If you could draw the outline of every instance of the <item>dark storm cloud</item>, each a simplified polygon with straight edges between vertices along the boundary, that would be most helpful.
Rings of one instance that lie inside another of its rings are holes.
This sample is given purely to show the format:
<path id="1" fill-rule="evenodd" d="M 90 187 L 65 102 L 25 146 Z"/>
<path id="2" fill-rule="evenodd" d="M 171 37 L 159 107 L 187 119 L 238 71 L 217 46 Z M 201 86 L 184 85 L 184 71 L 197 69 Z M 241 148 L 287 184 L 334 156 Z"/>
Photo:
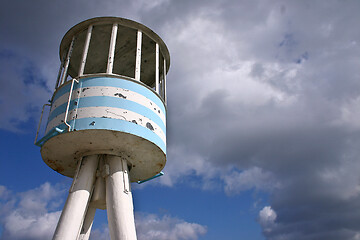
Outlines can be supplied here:
<path id="1" fill-rule="evenodd" d="M 359 219 L 360 181 L 358 175 L 360 164 L 358 160 L 360 103 L 359 59 L 360 53 L 360 32 L 356 30 L 359 20 L 358 13 L 360 5 L 357 1 L 256 1 L 163 1 L 96 2 L 66 1 L 51 3 L 47 1 L 24 2 L 22 6 L 15 5 L 13 1 L 3 1 L 0 16 L 2 32 L 0 36 L 1 50 L 5 49 L 16 52 L 18 60 L 26 56 L 39 70 L 40 79 L 46 79 L 46 88 L 52 88 L 58 65 L 58 44 L 69 27 L 87 18 L 102 15 L 116 15 L 140 21 L 154 30 L 162 37 L 170 49 L 171 67 L 168 77 L 168 152 L 167 176 L 162 179 L 164 184 L 171 185 L 191 174 L 199 175 L 205 188 L 211 183 L 221 180 L 226 193 L 235 194 L 252 188 L 269 192 L 271 207 L 262 208 L 258 218 L 265 236 L 269 239 L 360 239 Z M 27 101 L 36 101 L 21 97 L 20 105 L 25 109 Z M 20 76 L 16 76 L 14 81 L 19 86 L 25 85 Z"/>
<path id="2" fill-rule="evenodd" d="M 173 34 L 183 35 L 186 28 L 194 30 L 181 38 L 181 43 L 171 39 L 169 45 L 173 45 L 173 62 L 181 64 L 181 68 L 171 73 L 173 82 L 169 86 L 169 95 L 174 96 L 169 102 L 169 125 L 170 158 L 188 166 L 188 168 L 174 163 L 174 175 L 188 171 L 203 177 L 205 182 L 216 174 L 211 168 L 220 169 L 218 173 L 231 174 L 225 171 L 226 166 L 235 166 L 245 172 L 231 175 L 239 180 L 238 189 L 246 190 L 250 187 L 243 184 L 245 176 L 254 176 L 253 188 L 264 189 L 270 192 L 270 203 L 276 215 L 273 225 L 264 227 L 264 235 L 271 239 L 355 239 L 359 237 L 358 217 L 359 183 L 358 171 L 360 167 L 358 159 L 359 125 L 354 122 L 357 115 L 352 113 L 355 106 L 359 106 L 359 74 L 357 57 L 359 53 L 359 32 L 350 30 L 356 25 L 354 17 L 360 6 L 355 1 L 344 4 L 332 2 L 324 7 L 322 2 L 302 3 L 276 1 L 271 3 L 246 2 L 242 5 L 227 1 L 217 11 L 199 7 L 199 17 L 189 14 L 189 20 L 184 20 Z M 256 175 L 253 166 L 258 168 L 277 187 L 257 186 L 255 182 L 260 175 Z M 224 177 L 225 184 L 232 184 L 230 189 L 237 191 L 233 183 Z M 226 36 L 223 42 L 216 35 Z M 182 58 L 192 59 L 188 64 Z M 248 80 L 259 83 L 252 86 Z"/>

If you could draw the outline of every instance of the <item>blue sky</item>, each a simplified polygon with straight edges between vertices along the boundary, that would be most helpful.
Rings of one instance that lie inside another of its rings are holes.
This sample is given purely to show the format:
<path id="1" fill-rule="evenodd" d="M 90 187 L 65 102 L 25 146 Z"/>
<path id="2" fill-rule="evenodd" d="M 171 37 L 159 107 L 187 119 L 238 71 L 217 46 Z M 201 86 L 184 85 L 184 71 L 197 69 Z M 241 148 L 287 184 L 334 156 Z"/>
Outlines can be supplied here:
<path id="1" fill-rule="evenodd" d="M 360 110 L 360 34 L 358 30 L 360 1 L 242 1 L 236 0 L 182 1 L 168 0 L 102 1 L 36 0 L 32 1 L 4 0 L 0 4 L 0 117 L 0 239 L 49 239 L 52 235 L 72 180 L 50 170 L 42 161 L 39 149 L 33 143 L 42 106 L 51 96 L 60 63 L 58 53 L 60 41 L 68 29 L 86 19 L 98 16 L 119 16 L 140 22 L 153 30 L 164 40 L 170 50 L 171 64 L 168 75 L 167 162 L 164 176 L 144 184 L 133 186 L 136 222 L 139 240 L 222 239 L 287 240 L 360 239 L 360 180 L 359 176 Z M 109 239 L 105 211 L 98 211 L 91 239 Z"/>

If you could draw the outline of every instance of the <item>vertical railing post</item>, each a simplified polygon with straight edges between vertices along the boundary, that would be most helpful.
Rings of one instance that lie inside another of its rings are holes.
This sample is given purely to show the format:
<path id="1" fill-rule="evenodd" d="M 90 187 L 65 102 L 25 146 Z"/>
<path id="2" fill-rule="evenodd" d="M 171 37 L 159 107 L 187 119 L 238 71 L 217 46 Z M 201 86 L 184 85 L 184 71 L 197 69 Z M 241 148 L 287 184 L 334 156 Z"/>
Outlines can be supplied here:
<path id="1" fill-rule="evenodd" d="M 159 77 L 159 46 L 157 42 L 156 45 L 156 55 L 155 53 L 156 57 L 155 76 L 156 87 L 155 85 L 155 91 L 159 94 L 160 94 Z"/>
<path id="2" fill-rule="evenodd" d="M 66 59 L 64 68 L 62 78 L 60 82 L 60 85 L 64 83 L 66 80 L 69 64 L 72 52 L 75 39 L 75 37 L 74 35 L 70 44 Z"/>
<path id="3" fill-rule="evenodd" d="M 141 55 L 142 37 L 142 32 L 139 30 L 138 29 L 137 36 L 137 43 L 136 58 L 135 75 L 135 80 L 140 81 L 141 62 Z"/>
<path id="4" fill-rule="evenodd" d="M 90 41 L 92 33 L 93 25 L 90 25 L 88 28 L 88 29 L 85 42 L 82 56 L 80 64 L 79 71 L 78 75 L 81 76 L 84 74 L 84 70 L 86 61 L 89 48 Z"/>
<path id="5" fill-rule="evenodd" d="M 118 24 L 116 23 L 114 23 L 112 27 L 112 31 L 110 43 L 109 50 L 107 66 L 107 71 L 105 72 L 111 74 L 113 71 L 114 58 L 116 43 L 117 34 L 118 28 Z"/>
<path id="6" fill-rule="evenodd" d="M 165 102 L 165 104 L 167 104 L 167 100 L 166 85 L 166 60 L 164 57 L 163 66 L 164 64 L 163 71 L 163 82 L 162 86 L 163 90 L 163 98 Z"/>
<path id="7" fill-rule="evenodd" d="M 64 61 L 66 56 L 64 55 L 62 59 L 61 60 L 61 61 L 58 73 L 56 82 L 55 87 L 56 90 L 58 87 L 61 76 L 63 69 L 64 65 Z"/>

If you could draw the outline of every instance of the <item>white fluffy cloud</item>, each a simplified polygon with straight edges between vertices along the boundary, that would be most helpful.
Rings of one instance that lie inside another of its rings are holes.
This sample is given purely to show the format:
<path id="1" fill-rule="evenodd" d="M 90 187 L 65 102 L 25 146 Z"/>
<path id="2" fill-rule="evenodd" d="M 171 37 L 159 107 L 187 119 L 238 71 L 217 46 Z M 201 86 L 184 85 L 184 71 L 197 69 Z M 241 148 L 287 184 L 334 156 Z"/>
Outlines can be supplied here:
<path id="1" fill-rule="evenodd" d="M 164 216 L 160 217 L 156 215 L 152 214 L 144 214 L 138 213 L 135 218 L 136 218 L 137 235 L 139 240 L 195 240 L 199 238 L 199 236 L 204 235 L 207 231 L 207 227 L 196 223 L 190 223 L 180 219 L 168 216 Z"/>
<path id="2" fill-rule="evenodd" d="M 276 212 L 276 222 L 271 231 L 263 231 L 267 239 L 357 239 L 360 232 L 359 226 L 353 223 L 360 222 L 360 191 L 358 173 L 360 168 L 358 147 L 360 140 L 358 117 L 360 102 L 359 66 L 360 32 L 355 30 L 358 26 L 360 5 L 358 1 L 273 1 L 239 1 L 235 0 L 213 1 L 160 1 L 149 4 L 141 1 L 139 6 L 135 3 L 108 1 L 100 9 L 98 4 L 85 4 L 66 1 L 58 6 L 47 1 L 40 6 L 30 3 L 21 8 L 7 2 L 18 14 L 0 9 L 4 32 L 0 38 L 2 46 L 20 49 L 42 73 L 49 72 L 47 62 L 58 63 L 58 56 L 47 52 L 56 50 L 62 35 L 70 27 L 80 21 L 95 15 L 119 15 L 143 22 L 162 36 L 171 52 L 171 67 L 168 77 L 168 161 L 162 183 L 171 186 L 191 175 L 196 175 L 205 187 L 212 181 L 220 182 L 225 191 L 237 193 L 251 188 L 268 191 L 271 208 L 264 208 L 261 214 Z M 17 126 L 10 119 L 25 121 L 34 115 L 25 110 L 34 107 L 34 102 L 41 102 L 45 91 L 36 81 L 28 88 L 37 93 L 29 95 L 21 93 L 16 99 L 10 90 L 25 87 L 20 74 L 23 68 L 15 65 L 20 58 L 12 58 L 11 70 L 1 68 L 9 79 L 14 79 L 1 96 L 0 109 L 8 114 L 2 120 L 3 127 L 7 124 L 15 131 Z M 16 103 L 21 111 L 3 106 L 11 102 Z M 56 70 L 52 70 L 52 76 L 56 78 Z M 68 10 L 68 4 L 74 7 Z"/>
<path id="3" fill-rule="evenodd" d="M 207 230 L 207 227 L 196 223 L 191 223 L 184 220 L 172 217 L 168 215 L 162 216 L 162 217 L 155 214 L 141 213 L 136 213 L 135 218 L 137 237 L 140 240 L 196 240 L 202 235 L 206 234 Z M 91 233 L 90 239 L 97 240 L 110 240 L 109 231 L 109 227 L 104 225 L 101 229 L 93 229 Z"/>
<path id="4" fill-rule="evenodd" d="M 60 206 L 63 202 L 66 193 L 65 189 L 58 186 L 54 186 L 49 183 L 43 183 L 40 187 L 19 193 L 13 193 L 4 186 L 0 185 L 0 222 L 2 231 L 0 237 L 0 239 L 9 240 L 34 240 L 51 239 L 61 213 Z M 167 215 L 160 217 L 155 214 L 136 213 L 135 219 L 137 230 L 138 240 L 151 240 L 155 239 L 162 240 L 195 240 L 207 232 L 207 227 L 197 223 L 193 223 Z M 101 228 L 93 229 L 90 238 L 96 240 L 110 240 L 108 225 L 103 225 Z"/>
<path id="5" fill-rule="evenodd" d="M 275 222 L 277 215 L 275 211 L 270 207 L 272 206 L 265 206 L 259 213 L 259 222 L 262 227 L 264 232 L 270 232 L 276 223 Z"/>
<path id="6" fill-rule="evenodd" d="M 57 186 L 53 186 L 49 183 L 45 183 L 37 188 L 21 193 L 13 193 L 4 186 L 1 186 L 0 203 L 1 224 L 3 230 L 0 239 L 13 240 L 50 239 L 52 236 L 61 212 L 57 210 L 63 199 L 64 190 Z"/>

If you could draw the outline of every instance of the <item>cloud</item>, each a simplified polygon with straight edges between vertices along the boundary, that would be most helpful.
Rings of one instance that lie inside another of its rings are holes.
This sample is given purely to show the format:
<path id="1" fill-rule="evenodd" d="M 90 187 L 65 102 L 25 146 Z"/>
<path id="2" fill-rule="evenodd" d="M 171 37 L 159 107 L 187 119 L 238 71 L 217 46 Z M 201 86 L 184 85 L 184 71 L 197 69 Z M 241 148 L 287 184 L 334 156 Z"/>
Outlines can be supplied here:
<path id="1" fill-rule="evenodd" d="M 39 70 L 35 64 L 25 56 L 9 50 L 0 50 L 0 72 L 2 76 L 0 80 L 1 87 L 0 92 L 0 112 L 7 112 L 0 119 L 0 128 L 10 131 L 24 131 L 23 125 L 31 119 L 34 120 L 35 113 L 40 116 L 41 103 L 42 104 L 46 103 L 50 95 L 50 91 L 48 86 Z"/>
<path id="2" fill-rule="evenodd" d="M 168 45 L 171 55 L 171 67 L 168 77 L 168 162 L 161 183 L 172 186 L 179 182 L 185 182 L 195 175 L 204 189 L 214 181 L 226 191 L 237 193 L 251 189 L 266 191 L 269 195 L 269 208 L 263 208 L 262 214 L 274 212 L 276 217 L 270 231 L 265 231 L 269 226 L 262 225 L 266 239 L 355 239 L 359 237 L 360 230 L 357 224 L 360 220 L 359 203 L 359 176 L 360 164 L 358 160 L 360 139 L 358 119 L 359 94 L 360 90 L 358 61 L 360 49 L 360 31 L 354 31 L 359 21 L 358 12 L 360 5 L 357 1 L 341 2 L 331 1 L 326 4 L 320 1 L 232 1 L 183 1 L 157 1 L 152 4 L 109 1 L 100 8 L 94 3 L 87 4 L 64 2 L 55 6 L 44 0 L 40 7 L 32 3 L 16 6 L 16 15 L 2 9 L 0 14 L 4 31 L 0 38 L 2 46 L 7 46 L 14 55 L 7 60 L 2 56 L 2 63 L 10 62 L 11 66 L 1 69 L 14 82 L 1 82 L 8 84 L 1 100 L 2 112 L 8 112 L 1 125 L 8 124 L 14 132 L 19 125 L 10 119 L 26 121 L 34 115 L 31 110 L 47 94 L 43 85 L 38 80 L 30 83 L 30 89 L 38 93 L 30 95 L 21 94 L 16 98 L 10 93 L 12 89 L 25 89 L 24 66 L 29 63 L 44 76 L 48 73 L 55 78 L 58 65 L 58 55 L 48 51 L 57 51 L 60 39 L 67 29 L 82 20 L 95 15 L 120 15 L 141 21 L 158 33 Z M 17 103 L 19 110 L 8 107 L 7 103 Z M 51 86 L 54 81 L 48 78 L 45 86 Z M 15 8 L 14 4 L 7 2 L 8 6 Z M 26 56 L 28 61 L 21 60 Z"/>
<path id="3" fill-rule="evenodd" d="M 137 234 L 139 240 L 156 240 L 154 239 L 163 240 L 183 240 L 187 239 L 190 240 L 194 240 L 198 239 L 202 235 L 203 235 L 207 232 L 207 228 L 205 226 L 195 223 L 190 223 L 180 219 L 171 217 L 166 215 L 161 217 L 154 214 L 150 214 L 138 213 L 135 218 L 136 220 Z"/>
<path id="4" fill-rule="evenodd" d="M 136 225 L 137 237 L 140 240 L 194 240 L 199 239 L 200 236 L 206 234 L 207 230 L 207 227 L 196 223 L 191 223 L 184 220 L 172 217 L 168 215 L 160 216 L 154 214 L 135 212 L 135 221 Z M 108 226 L 104 225 L 99 229 L 93 229 L 90 236 L 90 239 L 103 240 L 108 240 L 110 239 Z"/>
<path id="5" fill-rule="evenodd" d="M 52 236 L 61 213 L 58 209 L 63 200 L 62 196 L 65 191 L 58 186 L 53 186 L 49 183 L 45 183 L 37 188 L 21 193 L 13 193 L 4 186 L 0 187 L 1 191 L 0 198 L 0 212 L 2 229 L 3 229 L 0 239 L 15 240 L 50 239 Z"/>
<path id="6" fill-rule="evenodd" d="M 64 188 L 59 185 L 54 186 L 47 182 L 38 187 L 24 192 L 16 193 L 9 190 L 4 186 L 0 185 L 0 222 L 1 226 L 0 239 L 13 240 L 32 240 L 51 239 L 61 213 L 58 209 L 63 203 L 66 192 Z M 136 213 L 135 217 L 138 239 L 141 240 L 161 239 L 168 240 L 196 240 L 202 235 L 206 234 L 207 230 L 206 226 L 190 222 L 167 215 L 161 217 L 154 214 L 140 213 Z M 96 228 L 92 230 L 90 239 L 102 240 L 106 240 L 110 239 L 108 226 L 104 225 L 100 228 Z"/>
<path id="7" fill-rule="evenodd" d="M 244 172 L 239 172 L 235 170 L 231 172 L 231 174 L 224 176 L 225 191 L 227 194 L 232 195 L 237 194 L 243 191 L 254 189 L 262 191 L 270 191 L 275 188 L 280 188 L 279 184 L 271 173 L 263 171 L 261 168 L 255 167 L 251 168 L 243 171 Z"/>
<path id="8" fill-rule="evenodd" d="M 169 86 L 168 164 L 165 170 L 173 181 L 187 181 L 181 175 L 195 174 L 204 186 L 210 181 L 222 182 L 225 191 L 237 193 L 251 189 L 268 192 L 271 208 L 277 216 L 273 231 L 263 231 L 267 239 L 352 239 L 359 235 L 359 228 L 351 223 L 357 221 L 360 215 L 358 210 L 359 190 L 359 178 L 357 172 L 360 166 L 358 159 L 359 128 L 357 122 L 360 86 L 358 79 L 359 73 L 357 57 L 359 33 L 349 31 L 355 24 L 354 11 L 360 7 L 358 3 L 341 4 L 333 2 L 325 9 L 318 1 L 311 4 L 277 1 L 273 3 L 223 1 L 222 7 L 215 8 L 214 3 L 196 8 L 197 16 L 190 10 L 184 19 L 164 25 L 165 36 L 172 54 L 172 69 L 169 75 Z"/>
<path id="9" fill-rule="evenodd" d="M 277 216 L 276 212 L 270 207 L 272 206 L 265 206 L 259 213 L 259 222 L 262 227 L 264 232 L 271 232 L 272 228 L 274 227 Z"/>
<path id="10" fill-rule="evenodd" d="M 91 230 L 90 239 L 91 240 L 110 240 L 110 236 L 109 229 L 107 225 L 104 225 L 100 228 L 96 228 Z"/>

